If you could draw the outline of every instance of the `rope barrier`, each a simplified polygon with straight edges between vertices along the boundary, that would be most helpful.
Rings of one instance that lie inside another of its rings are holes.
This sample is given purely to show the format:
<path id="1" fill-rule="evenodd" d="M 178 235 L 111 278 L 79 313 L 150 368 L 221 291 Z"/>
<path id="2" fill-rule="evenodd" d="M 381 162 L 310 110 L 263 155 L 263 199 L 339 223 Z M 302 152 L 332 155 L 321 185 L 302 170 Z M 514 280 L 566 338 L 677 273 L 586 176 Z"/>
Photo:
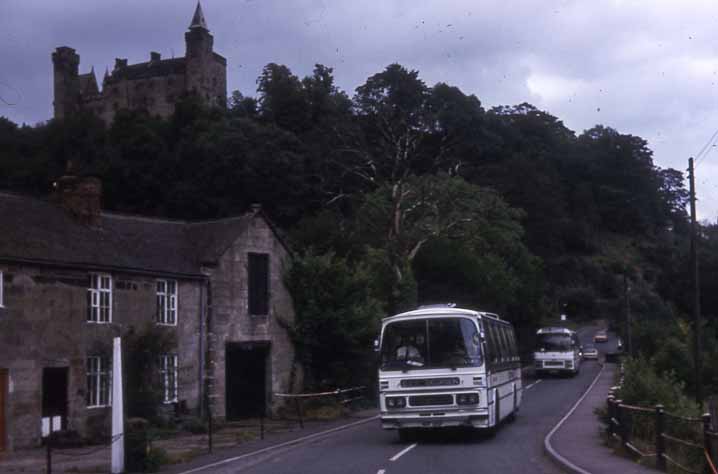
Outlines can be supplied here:
<path id="1" fill-rule="evenodd" d="M 718 474 L 718 471 L 715 466 L 708 451 L 704 449 L 704 453 L 708 466 L 711 470 L 711 474 Z"/>
<path id="2" fill-rule="evenodd" d="M 695 471 L 688 468 L 679 463 L 666 454 L 665 453 L 662 457 L 673 465 L 686 472 L 693 474 L 701 474 L 700 471 Z"/>

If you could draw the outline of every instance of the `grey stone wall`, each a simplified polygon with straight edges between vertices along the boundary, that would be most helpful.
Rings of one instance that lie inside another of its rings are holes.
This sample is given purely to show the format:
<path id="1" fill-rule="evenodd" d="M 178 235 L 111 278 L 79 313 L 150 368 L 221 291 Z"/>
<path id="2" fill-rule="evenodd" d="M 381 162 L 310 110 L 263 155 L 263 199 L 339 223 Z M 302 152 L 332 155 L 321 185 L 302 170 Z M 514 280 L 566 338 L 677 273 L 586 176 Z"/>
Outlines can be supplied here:
<path id="1" fill-rule="evenodd" d="M 155 278 L 121 273 L 113 273 L 113 321 L 109 324 L 87 323 L 87 289 L 89 272 L 82 270 L 66 270 L 0 263 L 0 268 L 4 273 L 4 308 L 0 308 L 0 368 L 7 368 L 10 376 L 7 420 L 8 446 L 10 450 L 39 445 L 41 433 L 42 384 L 43 367 L 68 367 L 68 427 L 86 436 L 108 436 L 111 408 L 86 408 L 86 357 L 100 353 L 112 355 L 112 338 L 154 323 L 156 301 Z M 162 328 L 176 336 L 179 363 L 178 398 L 186 401 L 188 408 L 195 409 L 199 406 L 199 367 L 201 282 L 193 280 L 179 280 L 178 285 L 178 325 Z"/>
<path id="2" fill-rule="evenodd" d="M 293 323 L 295 316 L 291 297 L 283 282 L 284 268 L 288 261 L 287 252 L 264 219 L 254 218 L 245 235 L 239 236 L 231 247 L 222 256 L 217 267 L 208 270 L 212 287 L 212 319 L 214 369 L 213 412 L 215 416 L 226 416 L 226 377 L 225 348 L 228 343 L 245 342 L 270 342 L 269 367 L 271 371 L 266 389 L 270 403 L 269 409 L 273 414 L 284 402 L 280 399 L 272 399 L 271 394 L 277 392 L 288 392 L 301 385 L 301 370 L 295 366 L 294 348 L 285 325 Z M 268 253 L 270 263 L 270 279 L 269 314 L 265 316 L 250 316 L 248 308 L 248 253 Z"/>

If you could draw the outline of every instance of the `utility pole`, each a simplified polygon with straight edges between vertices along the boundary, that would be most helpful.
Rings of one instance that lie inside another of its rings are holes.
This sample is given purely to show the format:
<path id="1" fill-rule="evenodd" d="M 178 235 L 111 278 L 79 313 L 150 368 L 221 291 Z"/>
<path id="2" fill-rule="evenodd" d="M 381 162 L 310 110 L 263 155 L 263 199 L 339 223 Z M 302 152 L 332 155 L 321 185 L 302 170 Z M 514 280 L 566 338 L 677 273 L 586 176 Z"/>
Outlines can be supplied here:
<path id="1" fill-rule="evenodd" d="M 626 321 L 626 325 L 627 351 L 629 356 L 633 356 L 632 337 L 632 327 L 630 304 L 630 296 L 629 298 L 630 286 L 627 277 L 627 270 L 624 265 L 624 293 L 625 299 Z"/>
<path id="2" fill-rule="evenodd" d="M 690 243 L 693 289 L 694 341 L 694 358 L 696 389 L 696 400 L 701 406 L 703 401 L 701 371 L 702 373 L 702 349 L 700 299 L 699 277 L 697 249 L 696 197 L 695 190 L 694 161 L 692 156 L 689 161 L 690 204 L 691 220 L 691 238 Z"/>

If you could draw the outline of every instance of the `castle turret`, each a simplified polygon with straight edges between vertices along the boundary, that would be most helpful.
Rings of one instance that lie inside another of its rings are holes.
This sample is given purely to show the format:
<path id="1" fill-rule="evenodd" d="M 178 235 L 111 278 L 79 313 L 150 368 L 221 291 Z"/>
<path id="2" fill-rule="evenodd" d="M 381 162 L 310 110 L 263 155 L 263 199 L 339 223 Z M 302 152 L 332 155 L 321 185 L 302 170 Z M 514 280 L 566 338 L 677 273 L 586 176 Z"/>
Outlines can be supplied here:
<path id="1" fill-rule="evenodd" d="M 198 3 L 188 30 L 185 34 L 186 48 L 186 59 L 187 75 L 186 82 L 188 92 L 199 94 L 203 98 L 207 92 L 208 82 L 208 69 L 213 59 L 213 37 L 208 30 L 205 18 L 200 3 Z"/>
<path id="2" fill-rule="evenodd" d="M 54 118 L 63 118 L 70 115 L 78 110 L 79 106 L 80 85 L 79 76 L 79 56 L 73 48 L 67 47 L 58 47 L 52 55 L 54 79 Z"/>

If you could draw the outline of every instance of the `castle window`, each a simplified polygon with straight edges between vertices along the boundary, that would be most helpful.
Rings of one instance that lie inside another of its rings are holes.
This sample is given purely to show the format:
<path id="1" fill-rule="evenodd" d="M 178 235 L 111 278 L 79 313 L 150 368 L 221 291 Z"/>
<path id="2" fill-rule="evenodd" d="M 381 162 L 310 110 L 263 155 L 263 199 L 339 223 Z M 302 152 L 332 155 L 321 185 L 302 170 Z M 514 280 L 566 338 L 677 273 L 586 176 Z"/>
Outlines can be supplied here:
<path id="1" fill-rule="evenodd" d="M 90 274 L 89 279 L 89 287 L 87 293 L 87 309 L 88 307 L 87 321 L 97 323 L 108 323 L 112 322 L 112 279 L 110 275 L 102 274 Z"/>
<path id="2" fill-rule="evenodd" d="M 156 298 L 157 302 L 156 313 L 156 321 L 158 324 L 169 325 L 177 325 L 177 282 L 174 280 L 157 280 L 156 285 Z"/>
<path id="3" fill-rule="evenodd" d="M 86 358 L 86 404 L 88 408 L 111 406 L 111 395 L 110 391 L 111 383 L 111 375 L 110 358 L 101 356 L 92 356 Z"/>

